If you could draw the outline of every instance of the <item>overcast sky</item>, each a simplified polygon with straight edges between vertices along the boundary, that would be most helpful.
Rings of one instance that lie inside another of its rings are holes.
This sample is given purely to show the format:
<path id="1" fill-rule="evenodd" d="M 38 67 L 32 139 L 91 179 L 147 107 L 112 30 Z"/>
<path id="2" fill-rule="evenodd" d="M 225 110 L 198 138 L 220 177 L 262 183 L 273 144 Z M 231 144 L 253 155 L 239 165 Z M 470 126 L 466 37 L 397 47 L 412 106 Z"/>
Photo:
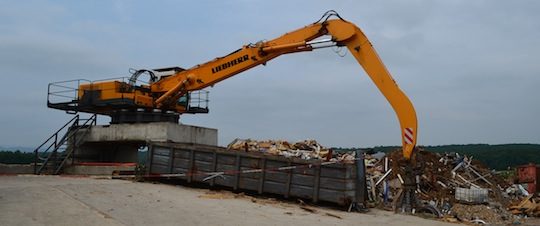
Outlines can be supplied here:
<path id="1" fill-rule="evenodd" d="M 419 124 L 418 144 L 429 145 L 475 143 L 540 143 L 540 1 L 432 1 L 250 1 L 246 0 L 206 1 L 0 1 L 0 133 L 0 146 L 36 146 L 72 116 L 45 106 L 48 82 L 81 78 L 95 80 L 128 75 L 128 68 L 154 68 L 176 66 L 187 68 L 227 54 L 246 44 L 273 38 L 316 21 L 326 10 L 335 9 L 344 18 L 358 25 L 370 39 L 396 81 L 412 101 L 417 111 Z M 310 138 L 316 139 L 325 146 L 360 147 L 401 144 L 400 131 L 396 116 L 387 102 L 350 54 L 340 58 L 331 48 L 284 56 L 224 81 L 210 89 L 210 114 L 182 116 L 181 123 L 219 128 L 219 143 L 224 146 L 235 138 L 282 139 L 293 141 Z M 109 123 L 104 117 L 100 123 Z"/>

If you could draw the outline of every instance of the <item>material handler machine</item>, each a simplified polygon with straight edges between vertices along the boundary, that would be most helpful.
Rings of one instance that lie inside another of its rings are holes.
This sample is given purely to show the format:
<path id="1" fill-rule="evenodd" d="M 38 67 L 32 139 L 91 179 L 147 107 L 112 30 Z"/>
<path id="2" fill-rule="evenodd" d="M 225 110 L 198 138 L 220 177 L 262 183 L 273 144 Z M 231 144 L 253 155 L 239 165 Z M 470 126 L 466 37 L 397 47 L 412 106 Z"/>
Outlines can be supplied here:
<path id="1" fill-rule="evenodd" d="M 409 99 L 395 82 L 368 39 L 358 27 L 340 17 L 334 10 L 327 12 L 317 21 L 302 28 L 287 33 L 277 38 L 267 41 L 260 41 L 254 44 L 248 44 L 229 54 L 195 66 L 188 69 L 178 67 L 162 68 L 150 70 L 135 70 L 129 79 L 123 81 L 115 80 L 88 82 L 83 82 L 79 84 L 76 98 L 66 102 L 56 102 L 48 100 L 49 107 L 70 112 L 83 112 L 111 116 L 111 123 L 134 123 L 163 121 L 178 122 L 180 114 L 208 113 L 208 107 L 203 105 L 207 100 L 207 93 L 203 89 L 259 65 L 264 65 L 269 61 L 277 57 L 288 54 L 311 51 L 322 48 L 333 47 L 346 47 L 365 71 L 391 105 L 397 116 L 400 124 L 403 155 L 405 160 L 412 162 L 418 132 L 417 127 L 417 119 L 414 107 Z M 410 189 L 405 189 L 405 199 L 414 199 L 414 180 Z M 147 84 L 139 84 L 139 76 L 150 76 Z M 49 89 L 53 86 L 62 86 L 58 83 L 50 83 Z M 54 94 L 49 90 L 49 97 Z"/>

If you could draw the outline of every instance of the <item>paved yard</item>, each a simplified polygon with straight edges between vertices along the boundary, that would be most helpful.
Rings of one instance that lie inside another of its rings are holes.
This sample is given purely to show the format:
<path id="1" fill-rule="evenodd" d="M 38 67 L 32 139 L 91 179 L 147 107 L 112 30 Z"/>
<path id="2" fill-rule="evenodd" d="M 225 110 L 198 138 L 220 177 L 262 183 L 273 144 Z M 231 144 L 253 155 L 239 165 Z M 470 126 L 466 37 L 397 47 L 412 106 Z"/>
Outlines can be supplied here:
<path id="1" fill-rule="evenodd" d="M 457 225 L 373 209 L 368 214 L 352 213 L 321 207 L 310 207 L 314 212 L 307 211 L 296 204 L 235 194 L 230 192 L 214 192 L 209 190 L 162 184 L 142 183 L 119 180 L 27 175 L 29 176 L 0 176 L 0 225 L 150 225 L 314 225 L 382 225 L 386 226 L 397 225 Z"/>

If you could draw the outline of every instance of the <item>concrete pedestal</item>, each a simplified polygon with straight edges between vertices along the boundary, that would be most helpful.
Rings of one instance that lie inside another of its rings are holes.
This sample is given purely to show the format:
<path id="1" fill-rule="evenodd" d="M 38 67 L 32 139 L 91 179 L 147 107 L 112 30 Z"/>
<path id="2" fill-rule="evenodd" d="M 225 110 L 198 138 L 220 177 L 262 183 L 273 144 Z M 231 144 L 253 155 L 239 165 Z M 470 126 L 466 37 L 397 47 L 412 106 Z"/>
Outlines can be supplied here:
<path id="1" fill-rule="evenodd" d="M 213 146 L 217 146 L 218 142 L 217 135 L 217 129 L 207 128 L 168 122 L 157 122 L 153 123 L 123 124 L 103 125 L 99 125 L 79 130 L 70 143 L 73 144 L 73 139 L 81 139 L 68 164 L 67 168 L 71 165 L 77 165 L 77 163 L 90 162 L 115 162 L 117 163 L 138 162 L 138 150 L 149 142 L 169 142 L 193 144 L 200 144 Z M 66 171 L 74 173 L 79 171 Z M 83 170 L 88 172 L 88 169 Z"/>
<path id="2" fill-rule="evenodd" d="M 140 142 L 153 141 L 164 142 L 168 141 L 180 143 L 189 143 L 216 146 L 218 142 L 217 137 L 217 129 L 207 128 L 181 124 L 168 122 L 157 122 L 155 123 L 123 124 L 103 125 L 93 126 L 85 138 L 85 142 Z M 80 131 L 84 134 L 84 129 Z"/>

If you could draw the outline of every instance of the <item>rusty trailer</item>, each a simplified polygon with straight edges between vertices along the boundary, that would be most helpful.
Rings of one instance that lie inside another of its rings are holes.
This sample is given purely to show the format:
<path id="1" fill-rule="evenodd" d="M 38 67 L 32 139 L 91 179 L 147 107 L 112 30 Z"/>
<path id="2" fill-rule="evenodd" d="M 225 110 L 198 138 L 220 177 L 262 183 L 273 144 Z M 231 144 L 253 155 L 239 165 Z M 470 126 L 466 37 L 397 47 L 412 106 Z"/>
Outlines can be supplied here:
<path id="1" fill-rule="evenodd" d="M 222 147 L 194 144 L 163 142 L 150 142 L 149 147 L 146 174 L 150 176 L 173 174 L 182 175 L 176 178 L 192 183 L 202 183 L 212 186 L 220 186 L 236 191 L 242 191 L 255 192 L 259 194 L 266 194 L 281 195 L 286 198 L 292 197 L 310 200 L 314 202 L 328 202 L 343 206 L 355 205 L 359 208 L 363 207 L 367 198 L 365 175 L 365 168 L 363 159 L 348 163 L 326 164 L 320 160 L 307 160 L 250 152 L 232 151 Z"/>

